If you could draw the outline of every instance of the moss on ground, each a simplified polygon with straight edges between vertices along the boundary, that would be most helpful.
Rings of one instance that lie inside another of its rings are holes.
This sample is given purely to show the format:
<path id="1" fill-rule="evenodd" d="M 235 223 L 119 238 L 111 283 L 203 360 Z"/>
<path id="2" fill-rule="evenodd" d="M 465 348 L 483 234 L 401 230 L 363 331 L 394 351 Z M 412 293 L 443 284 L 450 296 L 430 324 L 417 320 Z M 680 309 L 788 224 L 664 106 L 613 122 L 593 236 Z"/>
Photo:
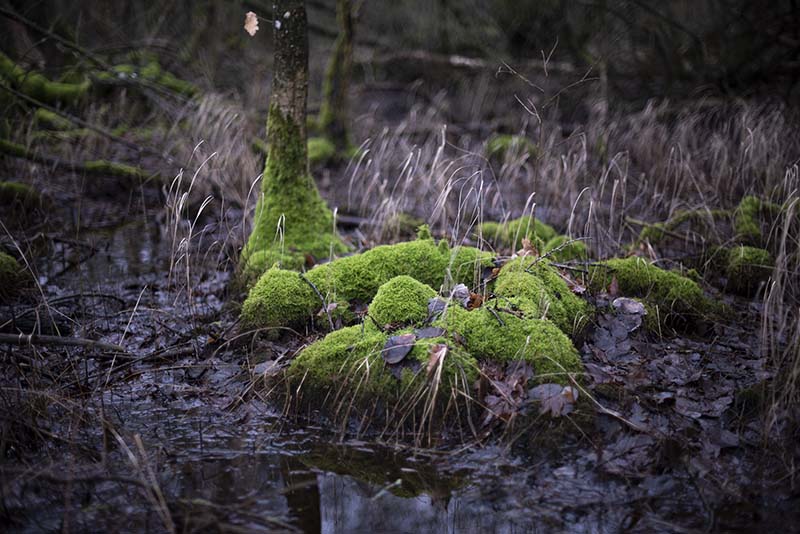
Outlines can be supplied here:
<path id="1" fill-rule="evenodd" d="M 321 165 L 326 163 L 336 157 L 336 149 L 334 143 L 326 137 L 312 137 L 308 139 L 308 155 L 309 163 L 313 166 Z"/>
<path id="2" fill-rule="evenodd" d="M 34 209 L 42 206 L 43 200 L 42 196 L 32 187 L 24 183 L 2 181 L 0 184 L 0 205 L 5 209 L 15 211 L 25 211 Z"/>
<path id="3" fill-rule="evenodd" d="M 729 249 L 727 256 L 726 274 L 728 281 L 728 287 L 739 293 L 751 294 L 770 278 L 774 265 L 774 261 L 768 250 L 746 246 L 740 246 Z"/>
<path id="4" fill-rule="evenodd" d="M 508 262 L 502 267 L 495 282 L 494 291 L 502 306 L 504 299 L 509 299 L 510 303 L 518 307 L 527 318 L 537 319 L 548 318 L 564 332 L 571 335 L 579 333 L 587 323 L 590 316 L 590 307 L 585 301 L 572 293 L 566 282 L 552 265 L 546 260 L 537 260 L 526 256 Z"/>
<path id="5" fill-rule="evenodd" d="M 621 295 L 632 297 L 637 297 L 643 299 L 648 309 L 648 318 L 659 318 L 660 324 L 669 325 L 688 324 L 692 319 L 703 318 L 717 311 L 716 306 L 706 297 L 698 284 L 685 276 L 659 268 L 641 257 L 630 257 L 608 260 L 590 268 L 590 285 L 596 291 L 607 290 L 615 278 Z"/>
<path id="6" fill-rule="evenodd" d="M 567 236 L 563 235 L 559 235 L 547 241 L 540 252 L 555 261 L 561 262 L 572 260 L 586 260 L 588 257 L 588 251 L 583 241 L 572 240 Z"/>
<path id="7" fill-rule="evenodd" d="M 544 249 L 544 244 L 557 236 L 557 232 L 550 226 L 529 216 L 524 216 L 505 222 L 483 222 L 479 228 L 479 235 L 488 242 L 499 248 L 519 247 L 523 238 L 530 238 L 537 250 Z"/>
<path id="8" fill-rule="evenodd" d="M 501 160 L 505 159 L 507 156 L 512 157 L 516 155 L 526 155 L 534 158 L 538 156 L 539 150 L 536 144 L 526 137 L 518 135 L 502 134 L 498 134 L 489 139 L 486 146 L 486 156 L 491 159 L 494 158 Z"/>
<path id="9" fill-rule="evenodd" d="M 746 245 L 764 246 L 767 240 L 762 231 L 762 225 L 769 216 L 774 216 L 781 212 L 781 206 L 777 205 L 754 196 L 745 196 L 740 202 L 734 213 L 734 228 L 737 239 Z"/>
<path id="10" fill-rule="evenodd" d="M 241 316 L 245 325 L 255 327 L 296 326 L 304 324 L 323 304 L 317 291 L 323 296 L 326 305 L 334 303 L 343 308 L 356 304 L 366 305 L 372 300 L 381 285 L 397 276 L 406 275 L 435 289 L 446 283 L 465 283 L 472 286 L 483 267 L 491 266 L 491 255 L 472 247 L 457 247 L 451 250 L 444 241 L 438 245 L 426 234 L 422 239 L 390 245 L 383 245 L 362 253 L 315 266 L 304 275 L 305 280 L 297 273 L 273 267 L 260 277 L 244 302 Z"/>
<path id="11" fill-rule="evenodd" d="M 63 131 L 73 129 L 73 124 L 71 121 L 60 115 L 47 109 L 41 108 L 37 108 L 34 114 L 34 118 L 39 126 L 54 130 Z"/>
<path id="12" fill-rule="evenodd" d="M 16 259 L 4 252 L 0 252 L 0 302 L 5 300 L 11 297 L 18 292 L 25 279 L 24 272 Z"/>
<path id="13" fill-rule="evenodd" d="M 346 252 L 347 248 L 335 233 L 332 213 L 321 197 L 308 170 L 306 147 L 297 126 L 282 114 L 274 104 L 270 109 L 268 124 L 271 139 L 262 184 L 262 194 L 256 207 L 254 227 L 241 256 L 246 277 L 256 277 L 276 263 L 285 268 L 299 269 L 308 263 L 308 256 L 315 260 Z"/>
<path id="14" fill-rule="evenodd" d="M 384 284 L 380 286 L 368 309 L 369 316 L 374 323 L 379 326 L 392 325 L 410 325 L 422 323 L 428 315 L 428 303 L 430 299 L 435 297 L 436 293 L 430 286 L 426 285 L 407 275 L 402 275 L 393 278 Z"/>

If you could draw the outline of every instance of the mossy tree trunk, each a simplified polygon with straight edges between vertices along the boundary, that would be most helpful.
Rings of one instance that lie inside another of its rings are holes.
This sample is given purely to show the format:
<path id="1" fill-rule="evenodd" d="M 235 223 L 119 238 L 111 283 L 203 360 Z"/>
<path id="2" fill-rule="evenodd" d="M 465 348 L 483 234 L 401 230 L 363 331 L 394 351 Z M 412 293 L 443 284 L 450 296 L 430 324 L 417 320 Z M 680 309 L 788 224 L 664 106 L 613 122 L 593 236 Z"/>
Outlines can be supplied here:
<path id="1" fill-rule="evenodd" d="M 351 0 L 336 0 L 336 13 L 338 33 L 331 58 L 327 67 L 323 84 L 323 96 L 319 119 L 319 127 L 322 134 L 333 142 L 337 150 L 341 152 L 348 150 L 350 144 L 348 124 L 348 103 L 349 85 L 352 69 L 352 55 L 354 26 L 353 21 Z"/>
<path id="2" fill-rule="evenodd" d="M 248 274 L 258 275 L 277 262 L 285 268 L 299 269 L 309 262 L 326 257 L 332 252 L 343 252 L 345 247 L 335 234 L 332 214 L 320 196 L 309 170 L 307 155 L 306 109 L 308 85 L 308 43 L 305 5 L 303 0 L 277 0 L 273 2 L 274 56 L 272 91 L 267 122 L 267 136 L 270 144 L 262 180 L 261 197 L 256 208 L 254 227 L 242 254 L 242 260 Z"/>

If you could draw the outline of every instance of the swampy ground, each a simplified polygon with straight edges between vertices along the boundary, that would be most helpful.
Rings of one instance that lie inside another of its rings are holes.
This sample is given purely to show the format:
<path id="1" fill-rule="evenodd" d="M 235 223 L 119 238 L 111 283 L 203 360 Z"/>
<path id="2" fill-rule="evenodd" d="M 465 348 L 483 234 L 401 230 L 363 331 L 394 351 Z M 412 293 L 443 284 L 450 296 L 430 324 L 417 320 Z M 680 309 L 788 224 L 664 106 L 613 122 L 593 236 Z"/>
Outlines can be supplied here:
<path id="1" fill-rule="evenodd" d="M 315 327 L 265 331 L 242 328 L 238 312 L 248 292 L 237 278 L 238 257 L 251 225 L 259 185 L 271 55 L 268 35 L 247 41 L 238 21 L 245 11 L 234 1 L 181 18 L 183 3 L 168 3 L 189 36 L 196 29 L 202 39 L 148 40 L 143 52 L 110 46 L 111 18 L 99 12 L 89 23 L 91 48 L 113 63 L 153 57 L 198 88 L 190 98 L 124 79 L 68 110 L 92 124 L 114 130 L 114 136 L 44 126 L 34 107 L 12 100 L 2 134 L 38 157 L 0 156 L 0 180 L 31 185 L 42 197 L 24 206 L 17 197 L 0 206 L 0 250 L 15 258 L 25 279 L 13 293 L 0 287 L 0 525 L 3 532 L 712 532 L 794 531 L 800 523 L 798 415 L 800 363 L 798 201 L 800 146 L 797 109 L 776 90 L 755 86 L 741 98 L 706 86 L 670 97 L 646 91 L 653 78 L 635 70 L 639 56 L 621 52 L 618 64 L 571 65 L 556 47 L 552 60 L 504 59 L 460 42 L 466 53 L 488 54 L 473 60 L 410 48 L 430 44 L 431 32 L 391 34 L 400 19 L 426 29 L 427 18 L 407 6 L 365 11 L 364 43 L 357 42 L 350 109 L 356 157 L 312 161 L 311 171 L 328 204 L 337 208 L 338 231 L 355 252 L 413 237 L 416 223 L 428 223 L 435 238 L 484 248 L 507 260 L 520 246 L 495 248 L 475 237 L 478 224 L 532 214 L 588 247 L 590 261 L 635 255 L 684 273 L 691 267 L 706 295 L 727 311 L 659 331 L 645 329 L 640 312 L 615 311 L 610 302 L 628 296 L 609 286 L 580 293 L 600 310 L 575 343 L 585 368 L 580 410 L 555 418 L 539 413 L 525 385 L 511 387 L 506 399 L 475 399 L 495 414 L 442 439 L 398 439 L 360 422 L 292 410 L 275 386 L 277 376 L 303 348 L 325 334 Z M 677 225 L 659 239 L 639 239 L 642 228 L 688 211 L 734 210 L 748 194 L 780 206 L 779 216 L 759 221 L 756 233 L 775 261 L 771 276 L 745 294 L 735 294 L 720 267 L 701 259 L 713 247 L 739 245 L 727 222 Z M 318 111 L 322 75 L 333 38 L 312 33 L 310 115 Z M 74 164 L 98 158 L 135 165 L 147 172 L 145 179 L 86 173 Z M 129 26 L 148 33 L 163 8 L 144 2 Z M 332 3 L 310 2 L 312 28 L 334 20 Z M 486 370 L 497 383 L 511 384 L 511 368 Z M 496 152 L 498 135 L 527 140 Z M 235 17 L 237 38 L 213 17 Z M 54 79 L 72 63 L 67 53 L 64 65 L 48 66 Z M 457 34 L 470 43 L 476 29 Z"/>

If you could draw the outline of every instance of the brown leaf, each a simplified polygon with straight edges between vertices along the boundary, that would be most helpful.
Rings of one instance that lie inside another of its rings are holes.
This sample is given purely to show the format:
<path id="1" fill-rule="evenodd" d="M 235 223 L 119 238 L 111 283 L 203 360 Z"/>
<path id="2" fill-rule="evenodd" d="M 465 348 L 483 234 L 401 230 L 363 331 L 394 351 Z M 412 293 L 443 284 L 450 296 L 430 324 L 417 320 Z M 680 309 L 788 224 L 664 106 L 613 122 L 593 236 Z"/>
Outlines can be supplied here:
<path id="1" fill-rule="evenodd" d="M 480 294 L 476 293 L 471 293 L 467 305 L 467 310 L 473 310 L 481 307 L 483 303 L 483 298 Z"/>
<path id="2" fill-rule="evenodd" d="M 619 294 L 619 283 L 616 276 L 613 276 L 611 282 L 609 286 L 608 291 L 609 296 L 614 297 L 618 296 Z"/>
<path id="3" fill-rule="evenodd" d="M 244 26 L 245 31 L 251 36 L 254 36 L 259 29 L 258 22 L 258 16 L 253 12 L 251 11 L 246 13 L 246 16 Z"/>
<path id="4" fill-rule="evenodd" d="M 558 417 L 569 414 L 572 410 L 577 397 L 577 390 L 569 386 L 563 387 L 558 384 L 542 384 L 531 389 L 529 393 L 530 398 L 540 403 L 540 413 L 544 415 L 549 413 L 553 417 Z"/>
<path id="5" fill-rule="evenodd" d="M 448 351 L 448 346 L 442 343 L 430 345 L 429 354 L 429 359 L 427 367 L 427 375 L 429 379 L 435 372 L 438 366 L 442 364 Z"/>
<path id="6" fill-rule="evenodd" d="M 529 238 L 522 238 L 522 249 L 517 251 L 517 255 L 521 257 L 528 256 L 538 256 L 539 254 Z"/>
<path id="7" fill-rule="evenodd" d="M 389 337 L 385 345 L 382 355 L 385 362 L 392 365 L 399 363 L 410 353 L 416 341 L 416 336 L 412 333 Z"/>

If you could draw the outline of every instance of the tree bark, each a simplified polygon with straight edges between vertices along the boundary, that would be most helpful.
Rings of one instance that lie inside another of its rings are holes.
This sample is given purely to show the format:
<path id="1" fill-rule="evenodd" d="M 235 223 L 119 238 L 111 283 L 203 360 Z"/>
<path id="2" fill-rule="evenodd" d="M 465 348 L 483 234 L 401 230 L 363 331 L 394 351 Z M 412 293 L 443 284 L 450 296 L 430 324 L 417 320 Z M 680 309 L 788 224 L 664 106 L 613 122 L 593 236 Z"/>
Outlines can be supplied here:
<path id="1" fill-rule="evenodd" d="M 339 151 L 344 151 L 348 149 L 350 144 L 348 123 L 348 103 L 349 85 L 352 69 L 353 27 L 352 7 L 350 0 L 337 0 L 336 7 L 336 14 L 338 29 L 338 34 L 334 45 L 334 49 L 327 68 L 323 85 L 323 99 L 320 112 L 319 125 L 323 135 L 330 139 Z"/>

